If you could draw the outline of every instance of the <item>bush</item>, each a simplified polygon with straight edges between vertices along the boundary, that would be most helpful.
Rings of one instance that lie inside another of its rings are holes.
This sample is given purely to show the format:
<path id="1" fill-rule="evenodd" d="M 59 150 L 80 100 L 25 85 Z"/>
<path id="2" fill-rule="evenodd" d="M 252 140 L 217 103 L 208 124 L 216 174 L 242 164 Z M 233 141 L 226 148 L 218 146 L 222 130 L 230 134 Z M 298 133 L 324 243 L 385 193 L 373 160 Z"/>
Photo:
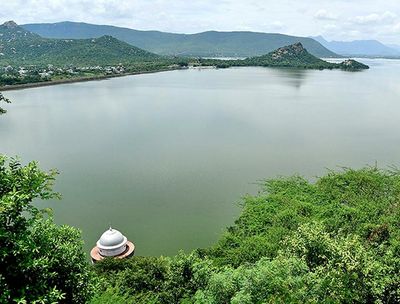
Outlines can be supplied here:
<path id="1" fill-rule="evenodd" d="M 0 284 L 2 291 L 0 298 L 3 302 L 53 303 L 57 302 L 74 303 L 83 303 L 91 297 L 94 290 L 93 280 L 88 263 L 82 250 L 82 243 L 79 230 L 71 227 L 55 225 L 48 210 L 40 210 L 31 203 L 36 199 L 48 199 L 60 197 L 51 190 L 57 171 L 43 172 L 34 161 L 23 167 L 17 159 L 8 159 L 4 156 L 0 156 Z"/>

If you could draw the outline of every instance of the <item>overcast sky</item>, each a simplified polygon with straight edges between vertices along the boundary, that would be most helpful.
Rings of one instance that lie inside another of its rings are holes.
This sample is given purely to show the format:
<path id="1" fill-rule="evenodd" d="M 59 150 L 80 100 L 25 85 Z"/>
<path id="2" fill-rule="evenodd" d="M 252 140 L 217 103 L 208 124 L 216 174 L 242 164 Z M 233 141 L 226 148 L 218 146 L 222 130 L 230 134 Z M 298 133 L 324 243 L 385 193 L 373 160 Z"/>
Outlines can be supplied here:
<path id="1" fill-rule="evenodd" d="M 301 36 L 322 35 L 329 40 L 377 39 L 383 42 L 400 44 L 400 0 L 266 0 L 262 1 L 252 0 L 206 0 L 202 1 L 194 0 L 46 0 L 0 0 L 0 22 L 13 20 L 20 24 L 27 23 L 55 22 L 64 21 L 79 21 L 100 24 L 107 24 L 145 30 L 157 30 L 182 33 L 192 33 L 210 30 L 230 31 L 235 30 L 245 30 L 267 32 L 276 32 Z"/>

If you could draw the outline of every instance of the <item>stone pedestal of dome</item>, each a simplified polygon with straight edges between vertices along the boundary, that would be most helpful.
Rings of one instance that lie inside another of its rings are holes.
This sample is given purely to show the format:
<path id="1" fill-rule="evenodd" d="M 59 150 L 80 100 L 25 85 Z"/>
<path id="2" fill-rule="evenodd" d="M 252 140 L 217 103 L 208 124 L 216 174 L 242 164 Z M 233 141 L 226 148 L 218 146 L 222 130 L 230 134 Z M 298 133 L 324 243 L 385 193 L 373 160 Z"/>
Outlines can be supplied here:
<path id="1" fill-rule="evenodd" d="M 112 257 L 121 259 L 124 258 L 128 258 L 134 255 L 135 246 L 132 242 L 128 241 L 126 237 L 122 233 L 117 230 L 110 227 L 107 231 L 105 231 L 97 242 L 95 247 L 91 250 L 90 254 L 93 262 L 99 261 L 107 257 Z"/>

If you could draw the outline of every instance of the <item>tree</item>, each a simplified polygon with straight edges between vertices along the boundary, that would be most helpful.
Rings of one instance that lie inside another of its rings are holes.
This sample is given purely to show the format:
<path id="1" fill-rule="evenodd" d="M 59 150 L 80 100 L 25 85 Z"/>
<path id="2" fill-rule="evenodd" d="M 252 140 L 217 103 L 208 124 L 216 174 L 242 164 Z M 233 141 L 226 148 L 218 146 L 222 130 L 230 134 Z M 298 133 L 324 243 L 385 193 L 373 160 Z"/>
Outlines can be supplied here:
<path id="1" fill-rule="evenodd" d="M 378 248 L 364 244 L 360 237 L 352 234 L 343 234 L 341 230 L 333 234 L 327 232 L 323 224 L 316 222 L 310 222 L 299 227 L 295 233 L 284 241 L 286 248 L 283 253 L 286 258 L 300 258 L 308 267 L 307 277 L 308 291 L 309 296 L 314 299 L 316 303 L 398 303 L 399 297 L 396 258 L 390 250 Z"/>
<path id="2" fill-rule="evenodd" d="M 52 303 L 56 302 L 75 303 L 84 303 L 91 297 L 94 286 L 91 272 L 82 249 L 82 243 L 79 231 L 73 227 L 56 225 L 53 221 L 50 210 L 44 209 L 40 210 L 31 203 L 37 199 L 55 199 L 60 197 L 52 189 L 57 171 L 53 170 L 47 172 L 41 171 L 36 162 L 31 162 L 24 167 L 18 160 L 0 155 L 0 287 L 2 291 L 0 297 L 0 303 L 18 302 L 23 303 Z"/>
<path id="3" fill-rule="evenodd" d="M 3 95 L 0 91 L 0 102 L 11 103 L 11 101 L 3 96 Z M 0 108 L 0 115 L 5 114 L 7 111 L 1 107 Z"/>

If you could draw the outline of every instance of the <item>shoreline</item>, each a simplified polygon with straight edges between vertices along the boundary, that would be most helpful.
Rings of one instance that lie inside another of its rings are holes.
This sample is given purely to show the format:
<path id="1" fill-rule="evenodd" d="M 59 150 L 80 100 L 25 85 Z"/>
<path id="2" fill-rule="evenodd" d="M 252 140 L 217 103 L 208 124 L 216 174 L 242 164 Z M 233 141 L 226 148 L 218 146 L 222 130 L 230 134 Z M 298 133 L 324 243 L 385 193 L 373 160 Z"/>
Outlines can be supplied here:
<path id="1" fill-rule="evenodd" d="M 105 80 L 113 78 L 136 75 L 145 74 L 164 72 L 179 70 L 186 70 L 192 67 L 188 67 L 174 66 L 150 71 L 130 72 L 121 74 L 105 75 L 96 76 L 90 77 L 81 77 L 49 81 L 20 84 L 11 85 L 0 87 L 0 91 L 8 91 L 17 90 L 40 87 L 51 86 L 55 85 L 64 84 L 83 82 Z M 208 69 L 216 68 L 219 69 L 223 69 L 237 67 L 263 67 L 283 69 L 287 69 L 316 70 L 323 70 L 327 69 L 331 70 L 335 69 L 345 71 L 361 71 L 360 69 L 352 70 L 348 70 L 341 67 L 336 63 L 337 67 L 329 68 L 313 68 L 315 67 L 308 68 L 297 66 L 290 67 L 288 66 L 281 66 L 267 65 L 263 66 L 259 65 L 234 65 L 226 67 L 220 68 L 213 65 L 204 65 L 194 66 L 191 68 Z"/>
<path id="2" fill-rule="evenodd" d="M 150 71 L 132 72 L 121 74 L 108 75 L 104 75 L 93 77 L 83 77 L 79 78 L 63 79 L 51 81 L 37 82 L 33 83 L 19 84 L 0 87 L 0 91 L 2 92 L 6 91 L 19 90 L 31 88 L 50 86 L 62 84 L 85 82 L 100 80 L 105 80 L 114 78 L 134 75 L 147 74 L 163 72 L 169 71 L 180 70 L 186 69 L 187 68 L 176 67 L 171 68 L 159 69 L 158 70 Z"/>

